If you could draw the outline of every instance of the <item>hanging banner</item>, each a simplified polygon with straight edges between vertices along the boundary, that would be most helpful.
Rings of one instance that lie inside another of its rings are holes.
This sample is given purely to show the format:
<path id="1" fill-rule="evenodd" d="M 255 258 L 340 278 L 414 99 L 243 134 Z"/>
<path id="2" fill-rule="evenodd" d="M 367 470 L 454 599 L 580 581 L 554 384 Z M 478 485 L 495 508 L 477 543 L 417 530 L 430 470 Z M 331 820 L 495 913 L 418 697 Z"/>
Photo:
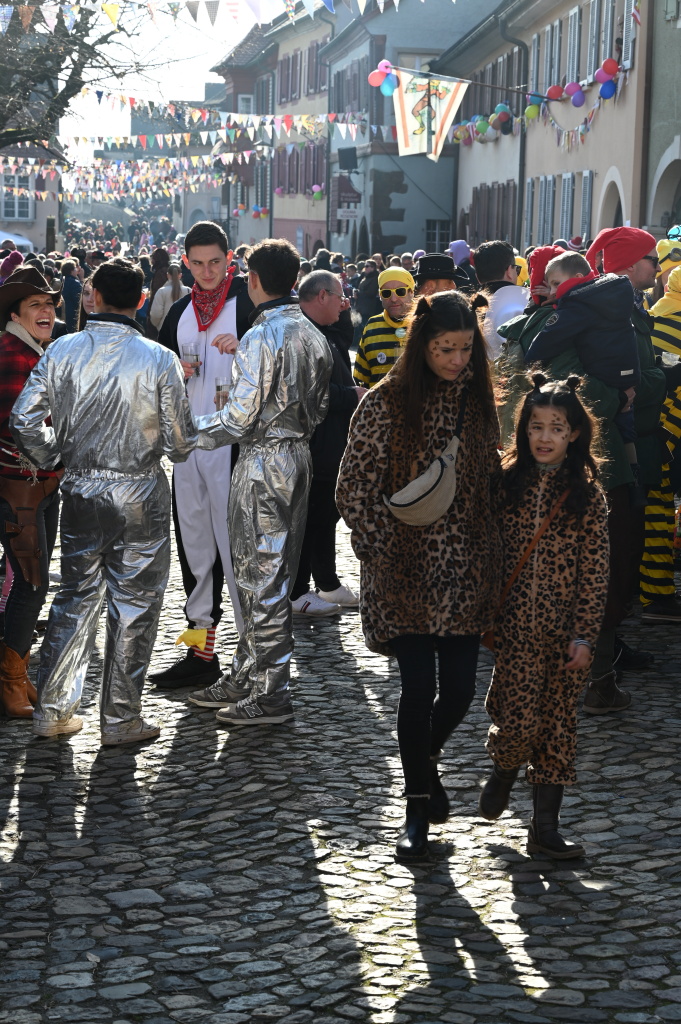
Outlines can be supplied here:
<path id="1" fill-rule="evenodd" d="M 399 84 L 393 95 L 399 156 L 424 154 L 434 161 L 438 160 L 448 132 L 465 94 L 469 84 L 442 80 L 395 70 L 394 74 L 399 78 Z"/>

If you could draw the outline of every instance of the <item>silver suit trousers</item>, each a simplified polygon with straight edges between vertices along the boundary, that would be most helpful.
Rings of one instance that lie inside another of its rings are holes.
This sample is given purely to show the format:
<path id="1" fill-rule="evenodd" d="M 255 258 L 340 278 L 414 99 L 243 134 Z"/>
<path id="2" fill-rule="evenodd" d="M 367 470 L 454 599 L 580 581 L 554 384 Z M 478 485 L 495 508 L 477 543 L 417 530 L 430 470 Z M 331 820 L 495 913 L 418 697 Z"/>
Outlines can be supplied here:
<path id="1" fill-rule="evenodd" d="M 42 648 L 37 682 L 38 696 L 34 717 L 49 720 L 69 719 L 80 704 L 85 678 L 94 648 L 98 618 L 105 595 L 108 604 L 100 702 L 101 730 L 114 730 L 123 723 L 140 718 L 142 691 L 157 632 L 160 613 L 170 566 L 170 490 L 164 472 L 132 478 L 103 470 L 85 474 L 66 474 L 62 482 L 61 553 L 61 584 L 53 603 Z"/>
<path id="2" fill-rule="evenodd" d="M 233 657 L 231 687 L 253 696 L 265 696 L 283 700 L 288 696 L 291 657 L 293 652 L 292 611 L 289 593 L 297 572 L 304 534 L 311 475 L 311 458 L 307 441 L 286 441 L 279 444 L 243 446 L 233 476 L 229 507 L 229 524 L 234 571 L 244 622 L 244 628 Z"/>

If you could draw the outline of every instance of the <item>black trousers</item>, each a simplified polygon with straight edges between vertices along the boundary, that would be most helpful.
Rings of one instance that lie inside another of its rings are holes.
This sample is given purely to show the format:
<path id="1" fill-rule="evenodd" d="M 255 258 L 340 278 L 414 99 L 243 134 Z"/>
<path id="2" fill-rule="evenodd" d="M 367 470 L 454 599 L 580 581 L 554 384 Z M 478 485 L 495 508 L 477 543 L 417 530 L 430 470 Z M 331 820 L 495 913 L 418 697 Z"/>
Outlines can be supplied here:
<path id="1" fill-rule="evenodd" d="M 311 575 L 318 589 L 325 591 L 333 591 L 341 585 L 336 572 L 336 543 L 335 536 L 336 526 L 340 518 L 335 501 L 335 481 L 319 480 L 313 478 L 309 494 L 307 519 L 297 577 L 291 592 L 291 600 L 295 600 L 309 591 Z"/>
<path id="2" fill-rule="evenodd" d="M 398 662 L 402 686 L 397 719 L 398 741 L 405 781 L 405 795 L 422 796 L 429 794 L 430 757 L 439 753 L 448 737 L 465 716 L 475 693 L 476 670 L 480 640 L 479 635 L 439 636 L 412 634 L 393 638 L 390 643 Z"/>

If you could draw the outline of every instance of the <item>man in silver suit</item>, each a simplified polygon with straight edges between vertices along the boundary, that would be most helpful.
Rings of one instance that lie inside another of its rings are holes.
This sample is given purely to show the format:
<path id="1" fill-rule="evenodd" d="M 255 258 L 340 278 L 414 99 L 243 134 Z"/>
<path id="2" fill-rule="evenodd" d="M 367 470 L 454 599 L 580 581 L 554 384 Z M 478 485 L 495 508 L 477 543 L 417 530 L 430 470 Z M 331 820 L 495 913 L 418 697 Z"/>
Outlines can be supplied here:
<path id="1" fill-rule="evenodd" d="M 105 591 L 108 611 L 100 703 L 101 741 L 104 746 L 138 742 L 159 736 L 160 728 L 142 717 L 141 694 L 156 635 L 170 563 L 170 489 L 160 461 L 165 454 L 173 461 L 184 461 L 196 445 L 197 434 L 185 391 L 183 371 L 176 355 L 142 335 L 134 319 L 142 295 L 143 271 L 124 259 L 114 259 L 101 265 L 92 276 L 95 310 L 84 330 L 52 342 L 28 379 L 12 411 L 10 427 L 19 450 L 38 466 L 49 470 L 63 463 L 61 536 L 62 580 L 50 612 L 37 681 L 38 697 L 33 716 L 33 732 L 44 737 L 79 732 L 84 722 L 77 714 L 96 635 L 98 617 Z"/>
<path id="2" fill-rule="evenodd" d="M 294 716 L 289 692 L 290 662 L 293 648 L 290 588 L 296 575 L 304 533 L 311 474 L 310 436 L 327 413 L 329 381 L 334 360 L 324 336 L 310 323 L 291 294 L 299 272 L 300 258 L 294 247 L 286 239 L 266 240 L 253 248 L 247 257 L 249 294 L 256 308 L 252 327 L 240 341 L 234 357 L 232 383 L 221 411 L 198 418 L 199 448 L 209 449 L 239 443 L 240 453 L 232 479 L 228 511 L 234 573 L 245 626 L 234 655 L 231 674 L 188 698 L 198 706 L 219 708 L 217 719 L 227 725 L 273 724 L 287 721 Z"/>

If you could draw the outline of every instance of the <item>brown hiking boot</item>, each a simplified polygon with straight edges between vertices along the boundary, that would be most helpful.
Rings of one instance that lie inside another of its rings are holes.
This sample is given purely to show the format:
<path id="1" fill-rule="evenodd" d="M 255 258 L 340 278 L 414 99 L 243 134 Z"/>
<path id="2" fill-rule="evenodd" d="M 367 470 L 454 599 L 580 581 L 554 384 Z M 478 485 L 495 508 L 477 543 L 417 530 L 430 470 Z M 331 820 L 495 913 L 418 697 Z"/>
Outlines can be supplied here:
<path id="1" fill-rule="evenodd" d="M 583 710 L 589 714 L 602 715 L 624 710 L 631 704 L 631 697 L 629 693 L 619 688 L 615 671 L 614 670 L 605 675 L 589 681 L 583 703 Z"/>
<path id="2" fill-rule="evenodd" d="M 29 657 L 29 652 L 23 658 L 15 651 L 3 643 L 0 647 L 0 704 L 6 717 L 15 718 L 31 719 L 33 714 L 33 706 L 28 697 L 27 686 L 30 682 L 27 672 Z"/>

